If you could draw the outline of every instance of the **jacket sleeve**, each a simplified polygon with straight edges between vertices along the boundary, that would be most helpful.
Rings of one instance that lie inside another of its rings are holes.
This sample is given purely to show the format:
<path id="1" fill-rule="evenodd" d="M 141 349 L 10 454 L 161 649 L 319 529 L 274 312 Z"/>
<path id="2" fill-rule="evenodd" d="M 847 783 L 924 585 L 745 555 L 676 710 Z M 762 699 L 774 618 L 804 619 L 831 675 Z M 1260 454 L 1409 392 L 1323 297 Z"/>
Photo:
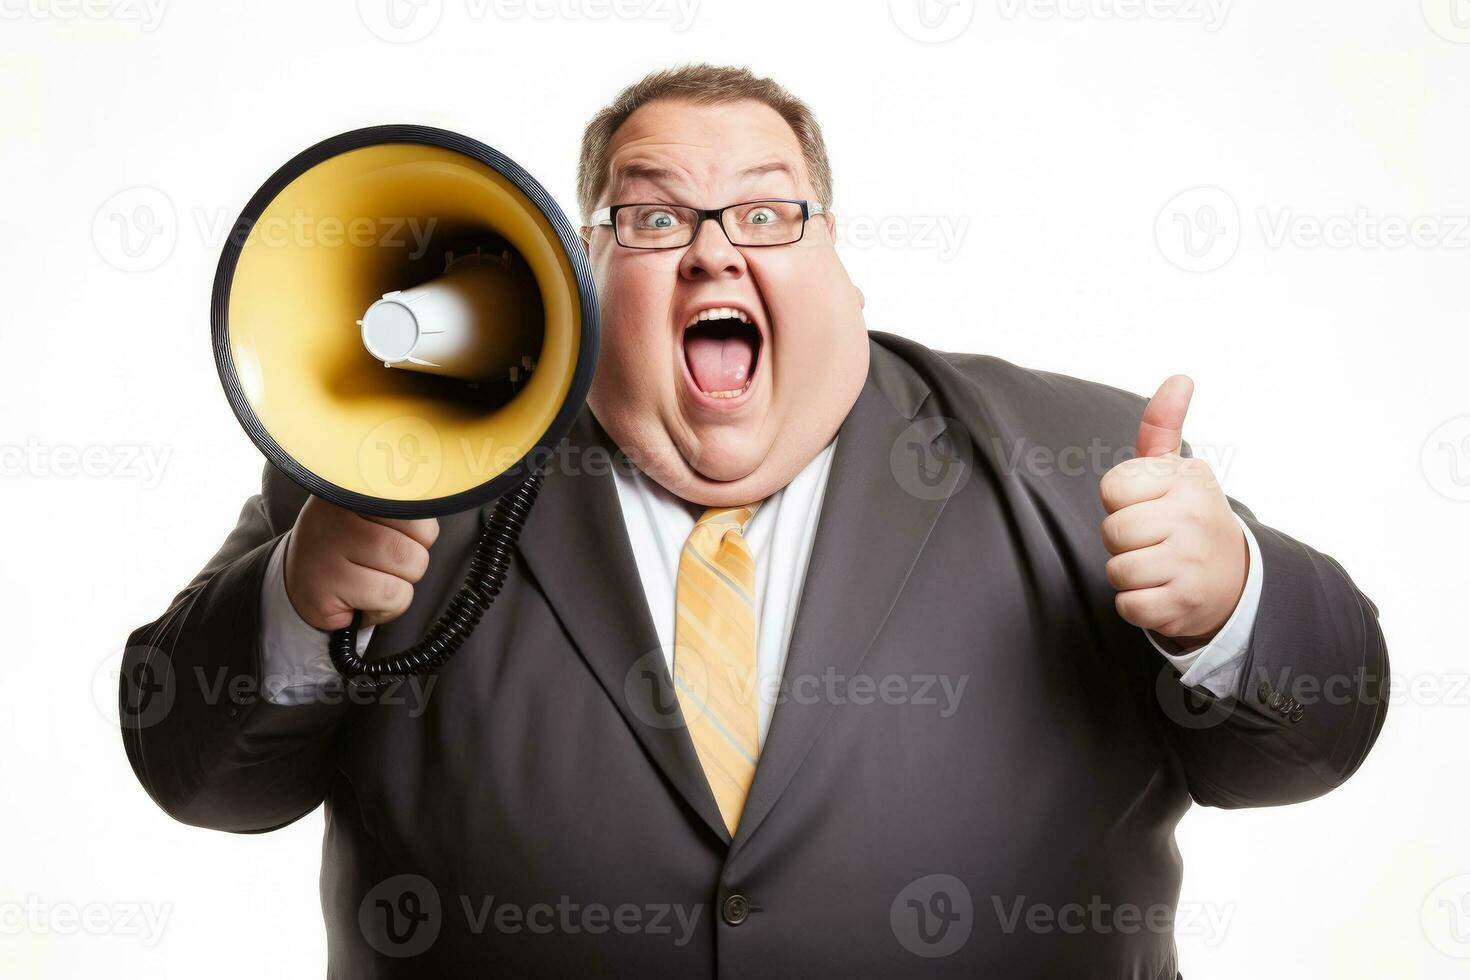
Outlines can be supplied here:
<path id="1" fill-rule="evenodd" d="M 262 581 L 274 546 L 292 525 L 307 495 L 271 464 L 265 463 L 261 492 L 246 500 L 237 523 L 215 555 L 157 619 L 131 632 L 124 652 L 119 687 L 119 720 L 126 752 L 136 776 L 156 803 L 169 815 L 186 824 L 234 832 L 263 832 L 286 825 L 312 811 L 324 799 L 333 771 L 335 733 L 348 707 L 345 696 L 294 706 L 276 705 L 262 697 L 260 608 Z"/>
<path id="2" fill-rule="evenodd" d="M 1097 643 L 1118 655 L 1114 662 L 1179 767 L 1193 800 L 1201 804 L 1228 808 L 1292 803 L 1320 796 L 1347 780 L 1365 759 L 1385 721 L 1389 665 L 1377 608 L 1335 559 L 1257 520 L 1250 508 L 1227 495 L 1228 503 L 1257 539 L 1264 579 L 1240 675 L 1225 695 L 1186 686 L 1143 633 L 1120 617 L 1104 570 L 1108 557 L 1098 529 L 1106 515 L 1097 486 L 1107 470 L 1132 455 L 1147 398 L 1123 389 L 1052 372 L 1024 369 L 989 356 L 941 354 L 983 397 L 989 413 L 974 424 L 998 450 L 1026 462 L 1023 451 L 1045 450 L 1040 459 L 1054 463 L 1041 475 L 1002 459 L 996 464 L 1020 469 L 1036 506 L 1047 508 L 1050 533 L 1067 542 L 1076 588 L 1084 594 Z M 1189 441 L 1183 440 L 1180 455 L 1193 456 Z M 911 353 L 918 345 L 900 341 Z"/>
<path id="3" fill-rule="evenodd" d="M 1239 680 L 1226 697 L 1172 686 L 1166 677 L 1157 689 L 1166 731 L 1182 762 L 1192 797 L 1201 804 L 1228 808 L 1292 803 L 1320 796 L 1348 779 L 1365 759 L 1386 719 L 1389 663 L 1376 607 L 1335 559 L 1257 520 L 1249 507 L 1227 495 L 1227 502 L 1257 538 L 1264 576 L 1260 601 Z M 1181 455 L 1192 455 L 1186 441 Z"/>

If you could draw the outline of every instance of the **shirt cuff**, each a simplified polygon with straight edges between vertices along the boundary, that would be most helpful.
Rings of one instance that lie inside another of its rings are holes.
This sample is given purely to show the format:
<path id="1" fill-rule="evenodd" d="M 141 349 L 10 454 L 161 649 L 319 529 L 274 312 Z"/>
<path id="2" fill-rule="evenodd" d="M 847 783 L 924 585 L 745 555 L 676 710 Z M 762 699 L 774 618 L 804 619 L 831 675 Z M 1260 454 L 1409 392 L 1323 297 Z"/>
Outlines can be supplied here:
<path id="1" fill-rule="evenodd" d="M 317 629 L 304 621 L 291 603 L 286 589 L 284 567 L 286 552 L 292 532 L 288 530 L 274 548 L 267 565 L 261 591 L 262 691 L 267 701 L 284 706 L 312 703 L 323 692 L 340 693 L 342 678 L 333 666 L 328 651 L 329 631 Z M 358 654 L 362 655 L 370 641 L 374 625 L 359 628 L 356 645 Z"/>
<path id="2" fill-rule="evenodd" d="M 1220 697 L 1227 697 L 1234 694 L 1246 662 L 1249 641 L 1256 619 L 1263 583 L 1264 573 L 1258 542 L 1243 519 L 1235 513 L 1236 520 L 1244 532 L 1248 549 L 1248 572 L 1244 589 L 1235 609 L 1225 624 L 1207 644 L 1184 650 L 1170 638 L 1145 629 L 1145 634 L 1153 645 L 1181 674 L 1180 682 L 1189 687 L 1200 688 Z"/>

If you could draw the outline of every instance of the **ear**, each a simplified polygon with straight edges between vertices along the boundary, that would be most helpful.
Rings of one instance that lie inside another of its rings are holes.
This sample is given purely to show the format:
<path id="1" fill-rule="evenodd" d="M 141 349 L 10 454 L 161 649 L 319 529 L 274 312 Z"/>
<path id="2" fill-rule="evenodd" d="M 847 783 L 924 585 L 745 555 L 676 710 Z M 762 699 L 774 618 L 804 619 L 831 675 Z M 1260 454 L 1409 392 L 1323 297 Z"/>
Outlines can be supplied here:
<path id="1" fill-rule="evenodd" d="M 865 297 L 861 289 L 854 284 L 854 290 L 856 291 L 859 303 L 860 309 L 865 309 Z"/>

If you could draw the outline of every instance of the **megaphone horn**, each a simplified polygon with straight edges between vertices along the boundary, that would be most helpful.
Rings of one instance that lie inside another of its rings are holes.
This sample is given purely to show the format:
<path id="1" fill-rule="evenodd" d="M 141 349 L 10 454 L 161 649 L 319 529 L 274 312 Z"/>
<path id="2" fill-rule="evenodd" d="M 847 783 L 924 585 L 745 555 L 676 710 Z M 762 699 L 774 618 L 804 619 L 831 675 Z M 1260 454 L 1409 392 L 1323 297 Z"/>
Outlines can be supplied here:
<path id="1" fill-rule="evenodd" d="M 586 400 L 596 362 L 599 333 L 597 296 L 587 258 L 573 227 L 546 191 L 518 165 L 491 147 L 454 132 L 412 124 L 357 129 L 322 141 L 289 160 L 250 198 L 226 241 L 215 278 L 211 312 L 214 355 L 226 397 L 246 432 L 268 460 L 309 493 L 361 514 L 410 519 L 440 516 L 498 501 L 484 528 L 465 583 L 422 641 L 401 654 L 365 662 L 355 651 L 361 612 L 328 642 L 334 665 L 351 681 L 376 686 L 403 675 L 435 671 L 463 643 L 501 588 L 513 546 L 541 483 L 538 464 L 565 435 Z"/>

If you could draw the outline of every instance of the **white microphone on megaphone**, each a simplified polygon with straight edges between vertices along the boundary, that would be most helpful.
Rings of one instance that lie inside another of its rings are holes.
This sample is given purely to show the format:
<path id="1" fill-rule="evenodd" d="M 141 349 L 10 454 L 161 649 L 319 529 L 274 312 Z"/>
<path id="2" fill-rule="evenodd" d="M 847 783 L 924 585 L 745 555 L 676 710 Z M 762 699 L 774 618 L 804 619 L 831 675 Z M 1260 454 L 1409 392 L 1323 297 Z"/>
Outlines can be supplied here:
<path id="1" fill-rule="evenodd" d="M 445 274 L 420 285 L 386 293 L 370 305 L 358 323 L 365 349 L 386 367 L 431 373 L 473 382 L 506 377 L 515 382 L 529 365 L 525 353 L 533 323 L 524 315 L 530 311 L 509 309 L 519 295 L 508 288 L 512 275 L 510 254 L 486 254 L 479 251 L 449 260 Z"/>

